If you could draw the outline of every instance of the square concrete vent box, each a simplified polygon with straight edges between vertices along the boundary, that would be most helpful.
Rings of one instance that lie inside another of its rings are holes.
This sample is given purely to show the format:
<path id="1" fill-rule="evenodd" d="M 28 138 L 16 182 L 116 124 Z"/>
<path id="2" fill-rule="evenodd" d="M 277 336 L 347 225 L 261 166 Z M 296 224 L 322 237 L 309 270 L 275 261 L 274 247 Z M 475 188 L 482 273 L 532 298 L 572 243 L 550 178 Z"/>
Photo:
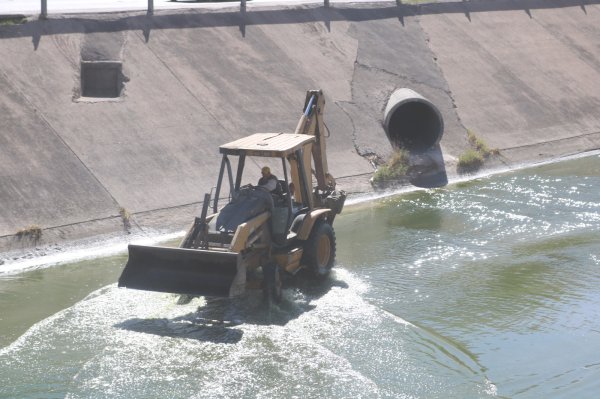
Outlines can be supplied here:
<path id="1" fill-rule="evenodd" d="M 92 61 L 81 63 L 81 97 L 106 98 L 117 98 L 121 95 L 122 79 L 122 63 L 114 61 Z"/>

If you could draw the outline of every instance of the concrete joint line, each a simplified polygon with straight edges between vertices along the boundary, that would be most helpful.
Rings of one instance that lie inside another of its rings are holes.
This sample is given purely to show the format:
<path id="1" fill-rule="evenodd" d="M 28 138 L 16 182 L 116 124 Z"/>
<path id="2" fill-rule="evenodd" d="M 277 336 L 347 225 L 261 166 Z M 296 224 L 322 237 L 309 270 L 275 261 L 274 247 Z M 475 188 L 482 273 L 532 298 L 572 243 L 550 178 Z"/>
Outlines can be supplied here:
<path id="1" fill-rule="evenodd" d="M 583 138 L 591 136 L 600 135 L 600 130 L 595 132 L 585 133 L 575 136 L 573 136 L 551 140 L 548 140 L 540 142 L 528 144 L 512 147 L 508 147 L 500 149 L 502 151 L 508 151 L 520 149 L 529 147 L 533 147 L 541 145 L 556 143 L 564 141 L 571 140 L 579 138 Z"/>
<path id="2" fill-rule="evenodd" d="M 87 223 L 97 222 L 109 220 L 114 219 L 118 219 L 122 218 L 119 215 L 115 216 L 111 216 L 100 218 L 98 218 L 87 220 L 75 222 L 62 225 L 52 226 L 43 228 L 44 231 L 48 231 L 62 228 L 69 227 L 86 224 Z M 7 238 L 15 237 L 15 234 L 11 234 L 9 235 L 4 235 L 0 236 L 0 239 Z"/>
<path id="3" fill-rule="evenodd" d="M 194 99 L 198 103 L 200 107 L 204 109 L 207 114 L 214 120 L 217 125 L 230 135 L 234 136 L 234 134 L 227 129 L 220 121 L 200 100 L 183 82 L 177 75 L 161 57 L 155 52 L 148 43 L 148 49 L 156 58 L 169 72 L 177 81 L 185 91 L 187 91 Z"/>
<path id="4" fill-rule="evenodd" d="M 176 205 L 165 207 L 146 210 L 137 212 L 132 214 L 132 216 L 138 215 L 147 214 L 159 211 L 176 209 L 195 205 L 202 205 L 204 201 L 198 201 L 194 202 L 183 204 Z"/>
<path id="5" fill-rule="evenodd" d="M 351 175 L 340 176 L 336 178 L 336 180 L 340 180 L 347 179 L 355 177 L 369 176 L 373 174 L 370 172 L 364 172 L 366 173 L 362 173 Z"/>
<path id="6" fill-rule="evenodd" d="M 36 114 L 48 127 L 51 131 L 60 141 L 73 155 L 77 160 L 90 175 L 100 186 L 108 195 L 112 200 L 116 206 L 119 206 L 118 202 L 106 187 L 98 178 L 88 167 L 78 155 L 68 144 L 57 131 L 47 119 L 42 111 L 37 109 L 30 99 L 18 88 L 11 84 L 11 80 L 9 79 L 4 71 L 1 72 L 6 80 L 11 86 L 29 105 L 32 109 L 37 110 Z"/>

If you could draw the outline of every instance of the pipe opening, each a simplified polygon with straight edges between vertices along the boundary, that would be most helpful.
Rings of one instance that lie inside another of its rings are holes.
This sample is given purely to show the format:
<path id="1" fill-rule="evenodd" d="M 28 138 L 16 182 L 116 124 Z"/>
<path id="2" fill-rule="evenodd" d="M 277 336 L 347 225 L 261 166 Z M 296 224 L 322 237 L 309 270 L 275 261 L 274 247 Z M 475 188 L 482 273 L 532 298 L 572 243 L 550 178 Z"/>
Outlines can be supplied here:
<path id="1" fill-rule="evenodd" d="M 429 101 L 417 93 L 409 89 L 404 88 L 398 90 L 391 95 L 386 108 L 385 119 L 385 126 L 386 133 L 393 147 L 398 148 L 404 148 L 413 152 L 421 152 L 429 149 L 440 142 L 443 131 L 443 120 L 437 108 Z"/>
<path id="2" fill-rule="evenodd" d="M 117 61 L 95 61 L 89 62 L 85 61 L 81 63 L 81 97 L 104 98 L 117 98 L 121 95 L 121 91 L 123 84 L 122 67 L 122 63 Z"/>

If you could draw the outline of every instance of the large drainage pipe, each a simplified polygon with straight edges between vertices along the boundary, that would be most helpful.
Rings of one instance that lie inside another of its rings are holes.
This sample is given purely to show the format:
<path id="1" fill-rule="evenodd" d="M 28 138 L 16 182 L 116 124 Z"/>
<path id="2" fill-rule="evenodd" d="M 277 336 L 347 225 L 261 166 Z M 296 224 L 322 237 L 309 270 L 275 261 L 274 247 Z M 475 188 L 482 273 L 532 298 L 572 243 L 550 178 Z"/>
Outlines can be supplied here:
<path id="1" fill-rule="evenodd" d="M 418 152 L 425 151 L 438 144 L 442 137 L 443 131 L 443 119 L 437 107 L 427 99 L 411 89 L 405 88 L 401 88 L 392 93 L 387 104 L 384 115 L 384 129 L 393 147 L 398 148 L 404 148 L 412 152 Z"/>

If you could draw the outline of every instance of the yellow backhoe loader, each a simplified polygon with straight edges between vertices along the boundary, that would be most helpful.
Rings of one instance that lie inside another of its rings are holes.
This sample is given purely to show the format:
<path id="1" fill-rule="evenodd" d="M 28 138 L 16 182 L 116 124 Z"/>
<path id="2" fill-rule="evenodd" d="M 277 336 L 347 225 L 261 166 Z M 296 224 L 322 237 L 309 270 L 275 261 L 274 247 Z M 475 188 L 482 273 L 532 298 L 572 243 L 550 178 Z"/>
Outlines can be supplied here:
<path id="1" fill-rule="evenodd" d="M 262 288 L 267 301 L 279 301 L 281 297 L 281 281 L 283 276 L 292 275 L 304 268 L 316 278 L 327 276 L 334 264 L 336 247 L 333 220 L 343 209 L 346 193 L 335 189 L 335 181 L 328 171 L 326 153 L 326 129 L 323 119 L 325 100 L 321 90 L 312 90 L 307 92 L 303 113 L 294 133 L 257 133 L 220 146 L 222 160 L 214 196 L 205 194 L 201 216 L 197 217 L 178 248 L 129 245 L 129 259 L 119 280 L 120 287 L 198 296 L 234 296 L 243 293 L 246 288 Z M 248 160 L 281 165 L 275 191 L 269 191 L 265 187 L 242 184 Z M 225 207 L 218 209 L 223 187 L 229 185 Z M 236 175 L 232 173 L 232 161 L 237 167 Z"/>

